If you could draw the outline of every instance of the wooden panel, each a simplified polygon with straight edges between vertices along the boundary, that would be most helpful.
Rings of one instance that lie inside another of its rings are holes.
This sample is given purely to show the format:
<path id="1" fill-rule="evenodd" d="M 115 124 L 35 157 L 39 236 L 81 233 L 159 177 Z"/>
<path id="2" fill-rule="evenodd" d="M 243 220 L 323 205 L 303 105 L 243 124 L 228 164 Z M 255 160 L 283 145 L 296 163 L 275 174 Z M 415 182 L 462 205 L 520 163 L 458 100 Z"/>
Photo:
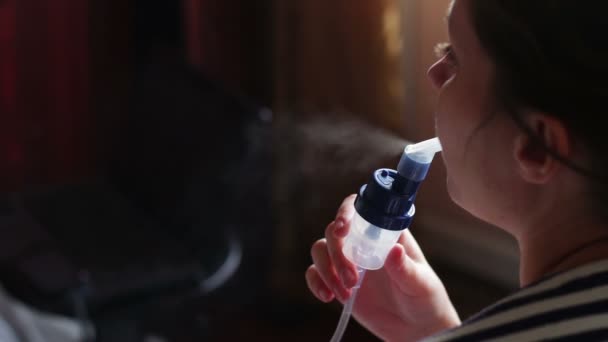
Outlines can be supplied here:
<path id="1" fill-rule="evenodd" d="M 313 111 L 324 111 L 338 109 L 345 109 L 378 125 L 399 132 L 403 132 L 403 87 L 400 32 L 401 5 L 399 1 L 390 0 L 355 2 L 344 0 L 334 1 L 311 0 L 305 1 L 276 2 L 276 80 L 275 107 L 280 111 L 289 111 L 295 108 L 309 108 Z"/>

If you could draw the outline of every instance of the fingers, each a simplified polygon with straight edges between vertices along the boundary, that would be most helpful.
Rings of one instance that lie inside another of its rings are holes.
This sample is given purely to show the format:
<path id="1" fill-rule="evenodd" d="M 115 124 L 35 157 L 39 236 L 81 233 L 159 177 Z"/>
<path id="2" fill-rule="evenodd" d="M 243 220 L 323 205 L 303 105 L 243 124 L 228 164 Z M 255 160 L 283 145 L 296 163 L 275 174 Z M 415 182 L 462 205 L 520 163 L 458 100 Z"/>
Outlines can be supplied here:
<path id="1" fill-rule="evenodd" d="M 306 272 L 306 279 L 309 288 L 314 295 L 322 301 L 327 302 L 332 300 L 335 296 L 339 301 L 344 302 L 350 295 L 350 288 L 356 285 L 358 277 L 355 267 L 344 255 L 342 251 L 344 240 L 349 230 L 351 220 L 355 212 L 354 203 L 356 195 L 351 195 L 345 199 L 339 208 L 334 221 L 328 225 L 325 231 L 325 239 L 318 240 L 312 247 L 311 252 L 313 264 Z"/>
<path id="2" fill-rule="evenodd" d="M 351 220 L 354 215 L 355 211 L 354 203 L 356 198 L 356 194 L 353 194 L 345 198 L 345 199 L 340 206 L 336 215 L 336 221 L 341 221 L 346 224 Z"/>
<path id="3" fill-rule="evenodd" d="M 309 289 L 317 298 L 323 302 L 328 303 L 334 299 L 334 295 L 330 289 L 326 286 L 324 282 L 320 276 L 318 271 L 315 265 L 311 265 L 306 272 L 305 278 L 306 276 L 307 285 Z"/>
<path id="4" fill-rule="evenodd" d="M 407 286 L 410 286 L 412 279 L 416 280 L 417 274 L 417 269 L 414 262 L 405 252 L 404 246 L 396 245 L 389 253 L 385 262 L 385 267 L 389 276 L 402 292 L 408 293 Z"/>
<path id="5" fill-rule="evenodd" d="M 313 262 L 319 276 L 327 288 L 342 302 L 346 300 L 350 295 L 350 291 L 346 289 L 337 274 L 336 269 L 330 257 L 326 239 L 321 239 L 314 244 L 311 251 Z"/>
<path id="6" fill-rule="evenodd" d="M 337 220 L 329 224 L 325 232 L 328 253 L 342 283 L 347 288 L 351 288 L 357 284 L 357 275 L 355 267 L 345 256 L 342 251 L 344 243 L 344 238 L 348 233 L 350 223 L 345 225 L 341 220 Z"/>
<path id="7" fill-rule="evenodd" d="M 406 253 L 404 246 L 397 244 L 389 253 L 385 263 L 385 267 L 389 276 L 394 284 L 396 284 L 401 292 L 411 296 L 425 296 L 431 291 L 430 282 L 433 279 L 428 278 L 428 272 L 425 272 L 426 266 L 424 264 L 417 262 Z"/>
<path id="8" fill-rule="evenodd" d="M 409 229 L 406 229 L 399 238 L 398 243 L 404 246 L 406 254 L 411 258 L 417 262 L 422 262 L 426 263 L 426 259 L 420 247 L 414 237 L 411 233 Z"/>

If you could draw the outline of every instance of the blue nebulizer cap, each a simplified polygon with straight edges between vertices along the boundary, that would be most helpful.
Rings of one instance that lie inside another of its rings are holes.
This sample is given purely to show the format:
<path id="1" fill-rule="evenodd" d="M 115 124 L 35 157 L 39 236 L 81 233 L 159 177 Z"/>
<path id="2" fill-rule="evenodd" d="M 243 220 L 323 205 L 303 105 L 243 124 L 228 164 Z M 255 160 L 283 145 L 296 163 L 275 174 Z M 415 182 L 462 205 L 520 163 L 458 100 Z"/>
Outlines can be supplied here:
<path id="1" fill-rule="evenodd" d="M 435 138 L 415 144 L 406 147 L 396 170 L 388 169 L 375 170 L 367 184 L 361 187 L 355 201 L 356 213 L 344 243 L 343 252 L 347 258 L 361 268 L 373 270 L 381 268 L 390 250 L 397 241 L 403 230 L 407 229 L 410 225 L 415 213 L 414 201 L 419 187 L 426 176 L 436 152 L 441 150 L 439 139 Z"/>

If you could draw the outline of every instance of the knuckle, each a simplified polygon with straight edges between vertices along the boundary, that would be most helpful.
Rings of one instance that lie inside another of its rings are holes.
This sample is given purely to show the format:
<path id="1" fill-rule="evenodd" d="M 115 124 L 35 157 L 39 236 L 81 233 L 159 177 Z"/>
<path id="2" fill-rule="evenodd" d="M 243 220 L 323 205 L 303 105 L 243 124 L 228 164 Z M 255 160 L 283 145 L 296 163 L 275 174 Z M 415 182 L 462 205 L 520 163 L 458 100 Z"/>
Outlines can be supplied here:
<path id="1" fill-rule="evenodd" d="M 311 254 L 313 257 L 318 256 L 326 250 L 327 243 L 325 238 L 317 240 L 315 243 L 314 242 L 311 248 Z"/>
<path id="2" fill-rule="evenodd" d="M 311 286 L 317 271 L 314 265 L 310 265 L 306 271 L 305 273 L 305 277 L 309 286 Z"/>
<path id="3" fill-rule="evenodd" d="M 334 229 L 334 225 L 335 221 L 332 221 L 332 222 L 328 224 L 325 230 L 325 236 L 328 237 L 332 236 L 332 233 Z"/>
<path id="4" fill-rule="evenodd" d="M 306 271 L 306 275 L 305 277 L 307 286 L 309 290 L 313 293 L 315 293 L 318 281 L 317 280 L 318 277 L 315 276 L 317 271 L 312 267 L 311 267 Z"/>
<path id="5" fill-rule="evenodd" d="M 348 220 L 347 213 L 349 213 L 352 209 L 356 195 L 357 194 L 352 194 L 345 198 L 337 212 L 336 218 L 344 219 L 345 221 Z"/>

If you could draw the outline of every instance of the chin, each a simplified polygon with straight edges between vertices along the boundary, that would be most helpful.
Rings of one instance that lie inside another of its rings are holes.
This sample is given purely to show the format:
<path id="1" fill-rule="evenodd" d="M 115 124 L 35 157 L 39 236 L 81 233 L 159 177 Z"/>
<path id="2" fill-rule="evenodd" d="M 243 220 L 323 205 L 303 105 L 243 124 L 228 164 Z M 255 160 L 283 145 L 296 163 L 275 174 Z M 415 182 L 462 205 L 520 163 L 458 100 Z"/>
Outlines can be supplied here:
<path id="1" fill-rule="evenodd" d="M 470 205 L 472 204 L 470 199 L 465 198 L 466 195 L 470 195 L 470 193 L 465 194 L 457 184 L 453 180 L 448 177 L 446 182 L 447 190 L 449 196 L 453 203 L 454 203 L 459 207 L 473 215 L 473 216 L 478 217 L 476 210 L 478 208 L 474 205 Z"/>
<path id="2" fill-rule="evenodd" d="M 457 187 L 449 176 L 448 176 L 446 180 L 446 185 L 447 191 L 449 196 L 452 201 L 460 206 L 459 200 L 460 198 L 460 192 Z"/>

